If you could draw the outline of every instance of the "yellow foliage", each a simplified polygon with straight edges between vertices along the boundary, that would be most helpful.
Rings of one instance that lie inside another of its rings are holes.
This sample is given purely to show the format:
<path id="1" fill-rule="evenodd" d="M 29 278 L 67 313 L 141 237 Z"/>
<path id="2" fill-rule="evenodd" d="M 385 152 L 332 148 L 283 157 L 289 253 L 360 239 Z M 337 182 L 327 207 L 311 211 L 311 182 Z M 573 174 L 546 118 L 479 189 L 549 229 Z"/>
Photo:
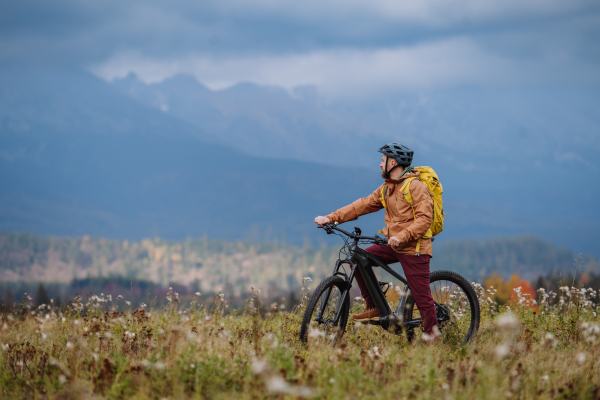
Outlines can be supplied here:
<path id="1" fill-rule="evenodd" d="M 496 300 L 500 303 L 504 303 L 510 300 L 514 288 L 520 286 L 520 279 L 518 274 L 513 274 L 510 279 L 506 281 L 495 272 L 494 272 L 491 277 L 486 279 L 485 284 L 486 288 L 488 289 L 493 286 L 493 288 L 497 290 L 496 295 Z"/>

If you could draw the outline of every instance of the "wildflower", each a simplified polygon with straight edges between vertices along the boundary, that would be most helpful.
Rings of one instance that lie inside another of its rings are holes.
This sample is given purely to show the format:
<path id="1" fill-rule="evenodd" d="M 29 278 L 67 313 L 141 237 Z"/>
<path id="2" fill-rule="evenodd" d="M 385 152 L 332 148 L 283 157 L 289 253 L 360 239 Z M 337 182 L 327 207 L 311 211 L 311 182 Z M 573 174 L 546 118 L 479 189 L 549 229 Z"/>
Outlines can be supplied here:
<path id="1" fill-rule="evenodd" d="M 2 344 L 2 349 L 3 351 L 7 351 L 9 349 L 9 345 L 7 344 Z"/>
<path id="2" fill-rule="evenodd" d="M 262 373 L 266 370 L 267 365 L 267 361 L 263 359 L 254 359 L 251 365 L 252 370 L 254 374 L 258 375 Z"/>
<path id="3" fill-rule="evenodd" d="M 282 378 L 277 376 L 272 376 L 274 377 L 269 378 L 266 384 L 267 386 L 267 390 L 272 393 L 285 393 L 289 392 L 289 386 Z"/>
<path id="4" fill-rule="evenodd" d="M 79 324 L 79 320 L 78 319 L 74 321 L 74 325 L 78 325 Z"/>
<path id="5" fill-rule="evenodd" d="M 61 374 L 62 375 L 59 375 L 58 379 L 61 384 L 64 384 L 67 380 L 65 376 Z"/>
<path id="6" fill-rule="evenodd" d="M 332 384 L 335 383 L 335 379 L 334 378 L 330 378 L 329 382 Z"/>
<path id="7" fill-rule="evenodd" d="M 95 360 L 93 361 L 98 361 L 98 354 L 94 353 L 92 353 L 92 358 Z"/>
<path id="8" fill-rule="evenodd" d="M 577 355 L 577 359 L 576 359 L 579 364 L 582 365 L 585 363 L 587 356 L 585 353 L 580 353 Z"/>
<path id="9" fill-rule="evenodd" d="M 201 292 L 196 292 L 195 295 L 197 297 L 201 296 Z"/>
<path id="10" fill-rule="evenodd" d="M 131 306 L 131 302 L 130 301 L 126 301 L 126 306 Z"/>
<path id="11" fill-rule="evenodd" d="M 165 364 L 159 361 L 154 364 L 154 368 L 160 370 L 166 369 L 165 368 Z"/>
<path id="12" fill-rule="evenodd" d="M 73 344 L 70 342 L 68 342 L 67 341 L 66 346 L 68 349 L 72 349 L 73 348 Z"/>
<path id="13" fill-rule="evenodd" d="M 518 321 L 516 317 L 509 313 L 507 313 L 498 317 L 495 324 L 498 329 L 502 331 L 509 332 L 513 332 L 518 331 L 520 326 Z"/>
<path id="14" fill-rule="evenodd" d="M 44 333 L 42 333 L 41 338 L 43 342 L 47 337 L 48 336 Z"/>
<path id="15" fill-rule="evenodd" d="M 116 299 L 117 300 L 119 300 L 123 298 L 123 296 L 122 295 L 118 295 Z"/>
<path id="16" fill-rule="evenodd" d="M 508 345 L 506 344 L 502 344 L 497 346 L 496 345 L 495 351 L 494 349 L 497 358 L 501 359 L 505 357 L 509 354 L 510 349 Z"/>
<path id="17" fill-rule="evenodd" d="M 551 333 L 547 333 L 542 341 L 542 344 L 543 346 L 551 348 L 556 347 L 557 343 L 553 334 Z"/>
<path id="18" fill-rule="evenodd" d="M 376 345 L 374 348 L 373 346 L 373 353 L 377 358 L 381 357 L 381 354 L 379 353 L 379 349 Z"/>
<path id="19" fill-rule="evenodd" d="M 309 330 L 308 337 L 313 338 L 325 337 L 325 332 L 321 331 L 317 328 L 309 327 Z"/>
<path id="20" fill-rule="evenodd" d="M 436 336 L 434 334 L 430 334 L 424 333 L 422 337 L 423 341 L 427 343 L 428 342 L 430 342 L 436 339 Z"/>

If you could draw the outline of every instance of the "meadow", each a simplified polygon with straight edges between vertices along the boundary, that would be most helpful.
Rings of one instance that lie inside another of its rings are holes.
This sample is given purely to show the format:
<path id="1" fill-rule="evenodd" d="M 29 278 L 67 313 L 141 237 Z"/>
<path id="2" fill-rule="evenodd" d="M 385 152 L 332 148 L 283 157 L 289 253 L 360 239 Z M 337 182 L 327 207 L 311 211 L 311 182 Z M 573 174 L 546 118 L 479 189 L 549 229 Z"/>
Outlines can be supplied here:
<path id="1" fill-rule="evenodd" d="M 71 399 L 104 398 L 161 399 L 263 399 L 314 398 L 337 399 L 551 399 L 600 399 L 600 333 L 596 309 L 597 293 L 593 290 L 562 286 L 557 293 L 538 290 L 536 302 L 516 287 L 512 300 L 500 306 L 494 300 L 494 290 L 474 284 L 482 307 L 482 320 L 477 340 L 464 347 L 426 343 L 420 335 L 410 344 L 403 335 L 392 335 L 374 326 L 350 322 L 339 346 L 331 348 L 329 339 L 314 328 L 306 345 L 297 340 L 306 297 L 290 311 L 279 302 L 261 303 L 262 293 L 253 287 L 243 308 L 232 310 L 224 292 L 201 302 L 202 294 L 184 304 L 172 290 L 166 293 L 166 306 L 132 308 L 120 297 L 104 296 L 77 297 L 62 310 L 50 304 L 33 307 L 27 296 L 16 310 L 2 315 L 0 323 L 0 397 L 10 399 Z M 361 301 L 353 300 L 353 311 L 362 309 Z"/>

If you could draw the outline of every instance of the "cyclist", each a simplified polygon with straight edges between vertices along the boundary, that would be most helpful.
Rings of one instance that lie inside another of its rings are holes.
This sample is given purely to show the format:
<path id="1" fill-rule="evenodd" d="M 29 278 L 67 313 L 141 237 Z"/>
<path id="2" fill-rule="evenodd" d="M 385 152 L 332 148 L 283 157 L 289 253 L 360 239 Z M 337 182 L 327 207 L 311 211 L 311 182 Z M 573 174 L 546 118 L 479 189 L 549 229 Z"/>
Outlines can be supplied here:
<path id="1" fill-rule="evenodd" d="M 424 330 L 427 335 L 438 335 L 436 311 L 430 288 L 430 259 L 432 255 L 432 246 L 431 239 L 422 239 L 433 221 L 433 201 L 425 184 L 416 178 L 412 180 L 409 187 L 413 200 L 413 205 L 408 204 L 400 190 L 406 178 L 419 176 L 419 172 L 411 167 L 414 151 L 401 144 L 393 142 L 382 147 L 377 151 L 383 154 L 380 166 L 385 183 L 374 191 L 370 196 L 358 200 L 326 216 L 317 216 L 314 221 L 321 226 L 327 223 L 342 223 L 354 220 L 363 215 L 375 212 L 384 208 L 381 199 L 383 187 L 387 184 L 384 200 L 387 206 L 385 213 L 386 226 L 382 231 L 388 239 L 387 245 L 372 245 L 365 250 L 389 265 L 400 261 L 416 304 L 421 314 Z M 355 277 L 366 304 L 366 309 L 363 313 L 352 315 L 353 320 L 361 322 L 379 319 L 379 313 L 358 270 L 356 270 Z M 420 238 L 420 253 L 416 252 L 417 242 Z"/>

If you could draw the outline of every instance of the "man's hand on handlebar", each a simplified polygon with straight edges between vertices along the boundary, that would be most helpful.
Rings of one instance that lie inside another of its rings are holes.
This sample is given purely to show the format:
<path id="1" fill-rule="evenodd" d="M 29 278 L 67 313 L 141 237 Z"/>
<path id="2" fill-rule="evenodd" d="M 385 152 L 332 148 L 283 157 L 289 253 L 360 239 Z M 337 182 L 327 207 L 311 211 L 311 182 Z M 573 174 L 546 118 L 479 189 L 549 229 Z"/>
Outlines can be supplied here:
<path id="1" fill-rule="evenodd" d="M 389 246 L 399 246 L 401 243 L 397 237 L 393 236 L 389 238 L 388 243 Z"/>
<path id="2" fill-rule="evenodd" d="M 327 217 L 321 216 L 319 216 L 315 218 L 315 223 L 319 225 L 320 226 L 324 226 L 322 225 L 326 224 L 330 223 L 330 221 Z"/>

